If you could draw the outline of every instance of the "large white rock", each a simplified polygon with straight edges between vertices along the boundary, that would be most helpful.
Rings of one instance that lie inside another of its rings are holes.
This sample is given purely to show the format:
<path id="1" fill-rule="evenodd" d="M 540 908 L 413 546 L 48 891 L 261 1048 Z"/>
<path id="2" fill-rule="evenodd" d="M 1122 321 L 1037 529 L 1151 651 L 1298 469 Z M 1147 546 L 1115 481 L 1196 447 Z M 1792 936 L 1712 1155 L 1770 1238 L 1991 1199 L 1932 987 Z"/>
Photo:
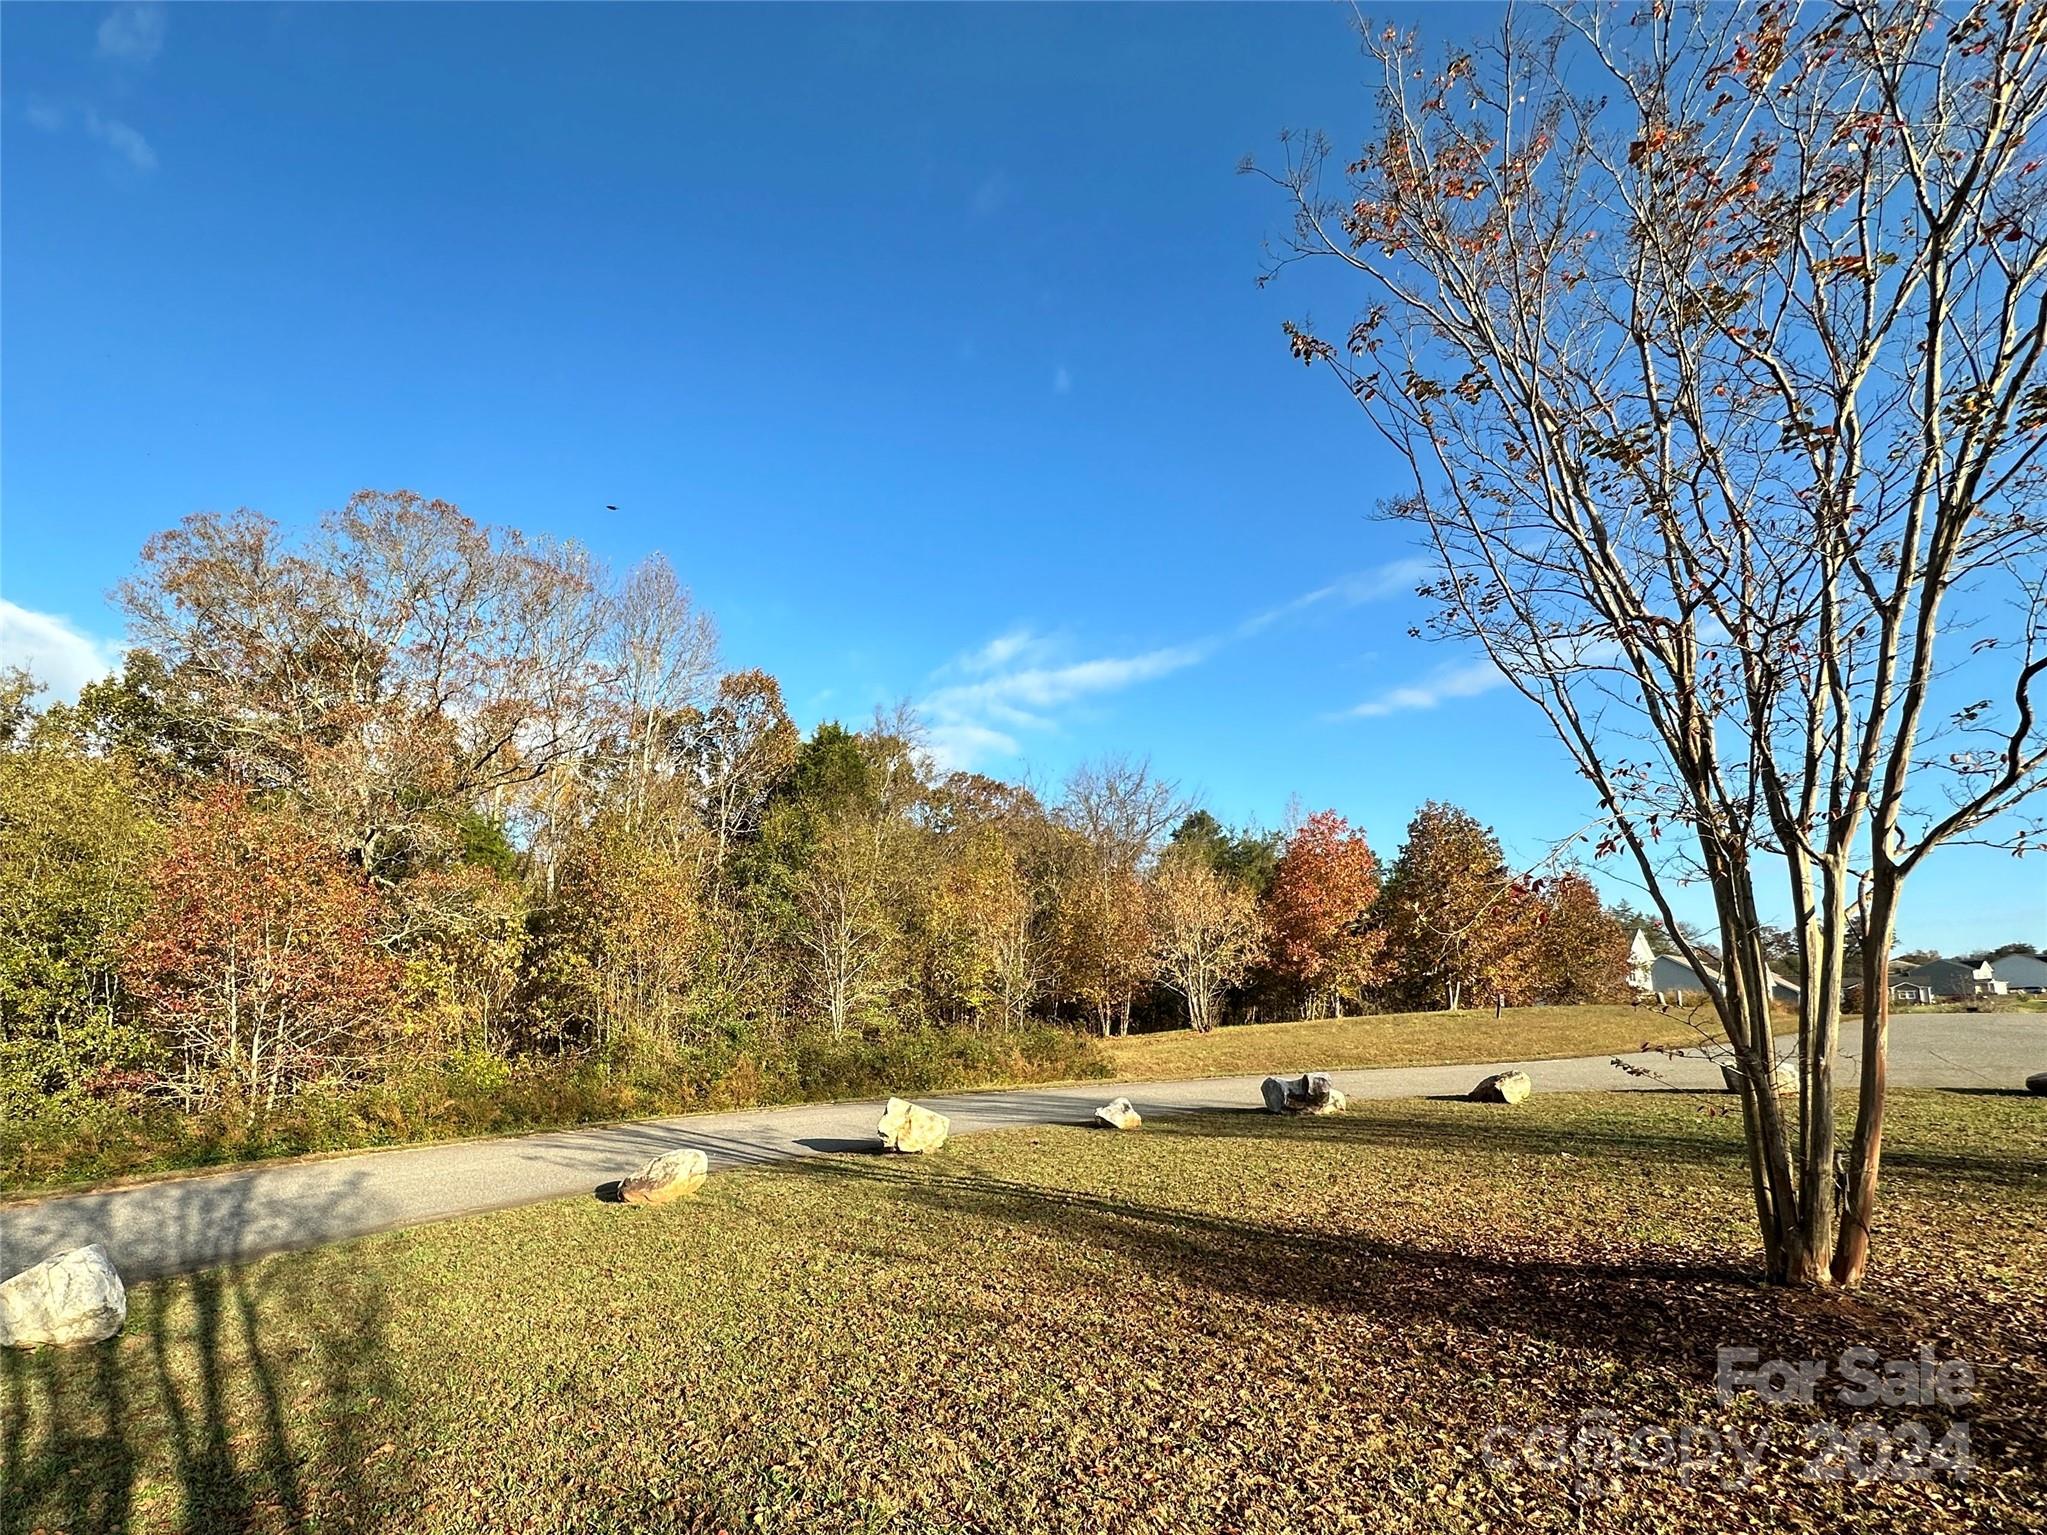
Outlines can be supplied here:
<path id="1" fill-rule="evenodd" d="M 1345 1095 L 1335 1087 L 1327 1073 L 1311 1073 L 1295 1078 L 1267 1077 L 1260 1087 L 1266 1109 L 1271 1113 L 1325 1115 L 1340 1112 L 1348 1105 Z"/>
<path id="2" fill-rule="evenodd" d="M 1141 1117 L 1127 1098 L 1120 1097 L 1095 1110 L 1094 1118 L 1099 1124 L 1115 1130 L 1132 1130 L 1140 1127 L 1142 1123 Z"/>
<path id="3" fill-rule="evenodd" d="M 938 1150 L 944 1143 L 950 1130 L 947 1117 L 893 1096 L 888 1101 L 878 1127 L 882 1145 L 887 1150 L 904 1153 L 923 1153 Z"/>
<path id="4" fill-rule="evenodd" d="M 1532 1080 L 1526 1072 L 1510 1071 L 1491 1076 L 1480 1082 L 1469 1094 L 1472 1101 L 1517 1104 L 1528 1098 L 1532 1091 Z"/>
<path id="5" fill-rule="evenodd" d="M 27 1347 L 95 1342 L 115 1336 L 124 1325 L 127 1312 L 126 1290 L 104 1246 L 96 1244 L 63 1252 L 0 1283 L 0 1346 Z"/>
<path id="6" fill-rule="evenodd" d="M 1780 1094 L 1790 1094 L 1798 1091 L 1798 1070 L 1795 1062 L 1790 1057 L 1779 1057 L 1773 1063 L 1772 1076 L 1776 1092 Z M 1739 1093 L 1743 1073 L 1739 1060 L 1729 1060 L 1721 1064 L 1721 1071 L 1726 1091 Z"/>
<path id="7" fill-rule="evenodd" d="M 704 1151 L 691 1148 L 680 1148 L 653 1159 L 619 1184 L 619 1196 L 625 1202 L 648 1205 L 661 1205 L 695 1193 L 707 1179 L 708 1161 Z"/>

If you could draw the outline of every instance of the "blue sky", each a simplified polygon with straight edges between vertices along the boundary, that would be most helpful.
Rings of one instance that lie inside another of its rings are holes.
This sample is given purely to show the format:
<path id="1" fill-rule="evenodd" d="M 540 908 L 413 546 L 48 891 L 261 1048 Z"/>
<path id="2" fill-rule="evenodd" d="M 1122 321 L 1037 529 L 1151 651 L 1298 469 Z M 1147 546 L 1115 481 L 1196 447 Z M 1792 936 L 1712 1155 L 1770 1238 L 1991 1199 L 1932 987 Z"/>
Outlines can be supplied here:
<path id="1" fill-rule="evenodd" d="M 72 672 L 119 642 L 106 594 L 148 533 L 197 508 L 245 505 L 303 524 L 365 485 L 443 495 L 479 518 L 580 539 L 620 566 L 662 549 L 718 620 L 728 664 L 774 670 L 803 725 L 911 697 L 953 760 L 1046 783 L 1100 751 L 1146 753 L 1227 819 L 1279 822 L 1290 800 L 1344 810 L 1389 854 L 1419 801 L 1448 797 L 1492 821 L 1522 858 L 1587 821 L 1591 799 L 1530 710 L 1465 656 L 1410 639 L 1414 550 L 1369 515 L 1397 478 L 1351 406 L 1285 355 L 1280 320 L 1352 308 L 1330 273 L 1255 288 L 1261 240 L 1284 220 L 1270 189 L 1231 172 L 1288 126 L 1360 132 L 1366 100 L 1345 6 L 1234 7 L 7 6 L 0 20 L 1 583 L 7 644 Z M 1948 946 L 2047 936 L 2040 867 L 1964 848 L 1928 868 L 1905 941 Z M 1403 13 L 1435 30 L 1483 28 L 1493 13 L 1473 5 Z"/>

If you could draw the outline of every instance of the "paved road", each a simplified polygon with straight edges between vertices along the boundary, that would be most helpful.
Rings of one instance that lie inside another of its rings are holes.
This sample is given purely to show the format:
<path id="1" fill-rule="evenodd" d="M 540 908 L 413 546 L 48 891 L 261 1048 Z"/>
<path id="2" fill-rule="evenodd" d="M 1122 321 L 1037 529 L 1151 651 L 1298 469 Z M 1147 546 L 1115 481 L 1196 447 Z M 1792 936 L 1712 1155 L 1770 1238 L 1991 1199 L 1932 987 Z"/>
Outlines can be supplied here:
<path id="1" fill-rule="evenodd" d="M 129 1280 L 195 1270 L 394 1228 L 594 1191 L 661 1151 L 685 1144 L 705 1149 L 714 1169 L 763 1164 L 800 1156 L 873 1149 L 879 1100 L 712 1114 L 276 1164 L 0 1205 L 0 1277 L 66 1248 L 103 1241 Z M 1894 1021 L 1890 1077 L 1895 1086 L 2020 1089 L 2028 1073 L 2047 1068 L 2047 1016 L 1915 1015 Z M 1146 1116 L 1257 1106 L 1259 1076 L 973 1092 L 918 1100 L 950 1116 L 955 1132 L 1087 1121 L 1096 1106 L 1121 1092 Z M 1627 1057 L 1660 1075 L 1627 1076 L 1608 1057 L 1337 1072 L 1334 1079 L 1352 1097 L 1385 1099 L 1463 1093 L 1490 1071 L 1523 1066 L 1543 1092 L 1718 1087 L 1718 1068 L 1702 1058 Z"/>

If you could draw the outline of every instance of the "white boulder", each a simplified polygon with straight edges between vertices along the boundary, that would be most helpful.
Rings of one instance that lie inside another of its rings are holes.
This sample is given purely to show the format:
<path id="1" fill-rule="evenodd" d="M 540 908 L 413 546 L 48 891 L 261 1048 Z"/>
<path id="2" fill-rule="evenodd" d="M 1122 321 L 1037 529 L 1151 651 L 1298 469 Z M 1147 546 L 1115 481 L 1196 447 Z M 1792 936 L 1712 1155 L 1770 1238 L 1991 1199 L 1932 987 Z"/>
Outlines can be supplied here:
<path id="1" fill-rule="evenodd" d="M 1532 1091 L 1532 1080 L 1526 1072 L 1510 1071 L 1493 1075 L 1480 1082 L 1469 1094 L 1472 1101 L 1501 1103 L 1511 1105 L 1527 1100 Z"/>
<path id="2" fill-rule="evenodd" d="M 1798 1070 L 1795 1062 L 1789 1056 L 1776 1058 L 1771 1073 L 1775 1090 L 1779 1095 L 1795 1093 L 1798 1089 Z M 1726 1091 L 1739 1093 L 1743 1074 L 1741 1064 L 1737 1059 L 1721 1063 L 1721 1072 Z"/>
<path id="3" fill-rule="evenodd" d="M 1114 1130 L 1132 1130 L 1140 1127 L 1142 1123 L 1141 1117 L 1127 1098 L 1120 1097 L 1095 1110 L 1094 1118 L 1097 1123 Z"/>
<path id="4" fill-rule="evenodd" d="M 695 1193 L 707 1179 L 709 1162 L 704 1151 L 691 1148 L 680 1148 L 650 1160 L 637 1172 L 619 1183 L 619 1196 L 624 1202 L 647 1205 L 662 1205 Z"/>
<path id="5" fill-rule="evenodd" d="M 1325 1115 L 1340 1112 L 1348 1105 L 1345 1096 L 1325 1073 L 1311 1073 L 1295 1078 L 1267 1077 L 1260 1087 L 1267 1112 L 1285 1114 Z"/>
<path id="6" fill-rule="evenodd" d="M 58 1254 L 0 1283 L 0 1346 L 28 1347 L 96 1342 L 115 1336 L 125 1324 L 127 1305 L 124 1285 L 104 1246 L 96 1244 Z"/>
<path id="7" fill-rule="evenodd" d="M 943 1146 L 949 1131 L 949 1118 L 893 1096 L 888 1101 L 878 1127 L 882 1145 L 887 1150 L 911 1154 L 931 1152 Z"/>

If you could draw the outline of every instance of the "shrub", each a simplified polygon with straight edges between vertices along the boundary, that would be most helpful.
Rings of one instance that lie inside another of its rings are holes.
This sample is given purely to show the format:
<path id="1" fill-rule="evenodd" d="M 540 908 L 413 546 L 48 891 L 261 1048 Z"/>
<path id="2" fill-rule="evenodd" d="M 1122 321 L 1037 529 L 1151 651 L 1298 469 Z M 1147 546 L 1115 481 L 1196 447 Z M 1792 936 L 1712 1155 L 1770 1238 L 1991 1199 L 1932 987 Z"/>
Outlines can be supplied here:
<path id="1" fill-rule="evenodd" d="M 222 786 L 197 801 L 171 834 L 167 851 L 149 870 L 149 899 L 124 955 L 123 976 L 150 1024 L 182 1058 L 182 1090 L 189 1106 L 239 1105 L 250 1117 L 271 1113 L 298 1087 L 373 1055 L 396 1010 L 397 967 L 373 941 L 379 903 L 361 875 L 280 810 L 262 806 L 240 789 Z"/>

